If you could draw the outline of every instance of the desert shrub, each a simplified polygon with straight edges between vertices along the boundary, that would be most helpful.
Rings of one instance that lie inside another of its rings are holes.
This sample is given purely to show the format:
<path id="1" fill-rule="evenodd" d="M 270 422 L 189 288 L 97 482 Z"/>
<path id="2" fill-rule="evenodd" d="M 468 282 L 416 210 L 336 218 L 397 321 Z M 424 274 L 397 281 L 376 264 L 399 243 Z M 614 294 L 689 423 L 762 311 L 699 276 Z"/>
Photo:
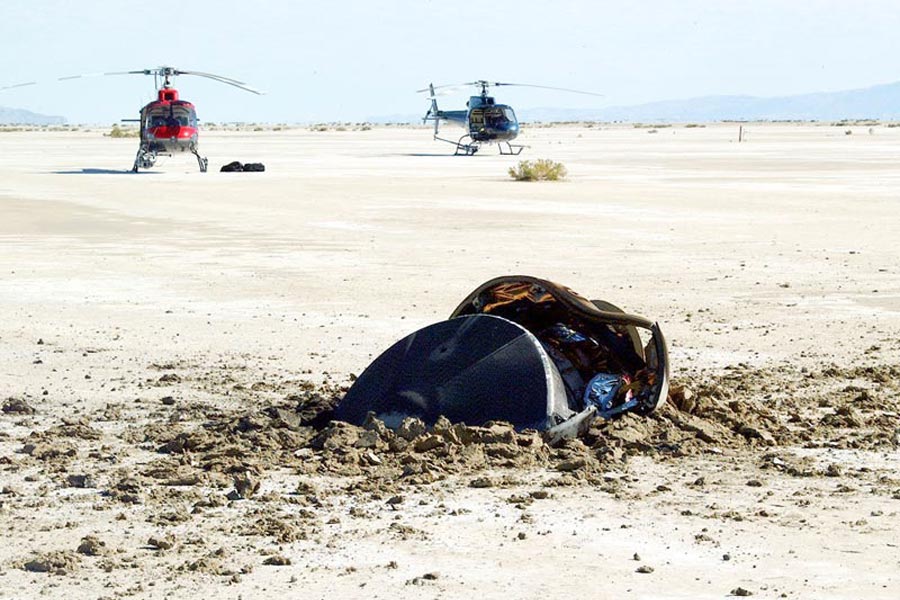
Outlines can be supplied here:
<path id="1" fill-rule="evenodd" d="M 129 128 L 121 127 L 117 124 L 113 124 L 111 129 L 109 133 L 104 135 L 107 137 L 116 138 L 128 138 L 137 137 L 140 135 L 138 130 L 135 128 Z"/>
<path id="2" fill-rule="evenodd" d="M 533 161 L 520 161 L 516 167 L 510 167 L 508 171 L 510 177 L 517 181 L 555 181 L 566 178 L 567 172 L 565 166 L 561 163 L 546 159 L 538 159 Z"/>

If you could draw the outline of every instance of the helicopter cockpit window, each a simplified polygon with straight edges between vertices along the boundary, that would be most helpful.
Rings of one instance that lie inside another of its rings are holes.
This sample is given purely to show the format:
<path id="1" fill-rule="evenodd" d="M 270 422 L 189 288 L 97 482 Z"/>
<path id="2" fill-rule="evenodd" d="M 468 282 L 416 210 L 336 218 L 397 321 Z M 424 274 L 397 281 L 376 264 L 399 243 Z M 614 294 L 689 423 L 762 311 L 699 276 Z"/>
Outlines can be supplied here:
<path id="1" fill-rule="evenodd" d="M 173 111 L 173 115 L 178 125 L 183 126 L 195 126 L 194 122 L 195 118 L 194 114 L 190 111 L 182 108 L 174 108 Z"/>
<path id="2" fill-rule="evenodd" d="M 508 124 L 509 120 L 506 115 L 504 109 L 500 108 L 494 108 L 486 111 L 486 120 L 489 126 L 498 127 L 502 127 Z"/>
<path id="3" fill-rule="evenodd" d="M 508 107 L 504 107 L 502 110 L 504 115 L 507 120 L 511 122 L 515 122 L 516 118 L 514 113 L 512 109 Z"/>

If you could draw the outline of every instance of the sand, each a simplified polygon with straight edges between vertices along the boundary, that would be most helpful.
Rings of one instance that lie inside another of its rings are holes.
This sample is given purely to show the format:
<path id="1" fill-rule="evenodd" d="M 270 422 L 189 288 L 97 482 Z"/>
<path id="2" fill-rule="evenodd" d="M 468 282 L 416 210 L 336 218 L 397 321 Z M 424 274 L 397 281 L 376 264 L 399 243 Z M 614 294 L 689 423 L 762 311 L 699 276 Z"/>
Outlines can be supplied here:
<path id="1" fill-rule="evenodd" d="M 201 149 L 210 159 L 210 173 L 200 174 L 191 155 L 163 158 L 152 171 L 131 175 L 135 140 L 104 138 L 101 131 L 0 133 L 0 398 L 0 509 L 7 542 L 0 547 L 0 597 L 158 598 L 222 592 L 229 597 L 482 597 L 717 598 L 749 592 L 758 597 L 896 598 L 900 590 L 900 380 L 900 282 L 897 243 L 900 128 L 746 123 L 747 142 L 737 143 L 737 124 L 687 128 L 569 125 L 525 130 L 526 158 L 552 158 L 568 166 L 567 182 L 515 183 L 505 173 L 517 160 L 487 148 L 473 158 L 454 157 L 423 128 L 377 127 L 367 131 L 214 131 L 203 134 Z M 674 378 L 695 401 L 677 395 L 654 419 L 598 425 L 584 444 L 553 450 L 533 440 L 505 438 L 466 444 L 428 432 L 403 445 L 384 433 L 321 433 L 291 419 L 297 405 L 333 397 L 381 351 L 415 329 L 446 317 L 464 296 L 487 278 L 516 273 L 543 277 L 659 321 L 669 340 Z M 218 173 L 231 160 L 266 163 L 266 173 Z"/>

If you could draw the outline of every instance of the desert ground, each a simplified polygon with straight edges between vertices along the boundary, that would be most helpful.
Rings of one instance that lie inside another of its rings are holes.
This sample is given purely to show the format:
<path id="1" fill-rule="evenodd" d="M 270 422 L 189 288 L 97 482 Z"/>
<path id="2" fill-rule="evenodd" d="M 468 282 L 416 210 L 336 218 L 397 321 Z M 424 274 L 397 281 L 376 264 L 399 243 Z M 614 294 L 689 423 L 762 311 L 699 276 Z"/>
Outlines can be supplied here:
<path id="1" fill-rule="evenodd" d="M 523 127 L 521 157 L 499 156 L 493 146 L 463 158 L 419 127 L 241 129 L 204 132 L 200 143 L 211 170 L 201 175 L 191 155 L 162 158 L 150 172 L 129 173 L 137 141 L 105 137 L 106 130 L 0 132 L 0 526 L 0 598 L 275 598 L 725 598 L 899 598 L 900 577 L 900 129 L 884 125 L 750 124 L 738 144 L 738 124 L 648 128 L 577 124 Z M 438 429 L 401 436 L 378 427 L 310 426 L 308 416 L 332 400 L 382 351 L 411 331 L 445 318 L 481 282 L 506 273 L 541 276 L 659 322 L 669 341 L 673 386 L 671 398 L 655 415 L 597 423 L 585 439 L 550 449 L 536 436 L 504 427 Z M 561 182 L 513 182 L 506 170 L 527 157 L 564 162 L 570 176 Z M 265 163 L 266 173 L 219 173 L 219 166 L 234 160 Z"/>

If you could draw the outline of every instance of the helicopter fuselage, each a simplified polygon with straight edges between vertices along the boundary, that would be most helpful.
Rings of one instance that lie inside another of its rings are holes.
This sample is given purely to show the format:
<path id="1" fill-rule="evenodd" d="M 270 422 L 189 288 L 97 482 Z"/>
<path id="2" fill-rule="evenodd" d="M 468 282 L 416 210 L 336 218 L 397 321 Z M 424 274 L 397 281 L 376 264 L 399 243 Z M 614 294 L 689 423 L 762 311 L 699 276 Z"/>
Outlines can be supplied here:
<path id="1" fill-rule="evenodd" d="M 199 132 L 196 111 L 193 104 L 179 99 L 177 90 L 170 88 L 165 88 L 158 91 L 158 99 L 145 105 L 141 110 L 141 141 L 152 151 L 170 153 L 174 152 L 189 151 L 197 145 Z"/>
<path id="2" fill-rule="evenodd" d="M 519 135 L 519 125 L 512 107 L 501 104 L 494 104 L 494 97 L 484 96 L 471 96 L 467 105 L 467 110 L 451 111 L 438 111 L 437 116 L 441 119 L 454 123 L 465 128 L 473 141 L 485 143 L 496 142 L 508 142 L 513 140 Z"/>
<path id="3" fill-rule="evenodd" d="M 199 155 L 198 147 L 199 131 L 196 111 L 192 103 L 179 99 L 177 90 L 170 87 L 164 87 L 158 91 L 158 99 L 144 106 L 140 112 L 140 144 L 132 171 L 137 172 L 139 168 L 149 169 L 153 166 L 158 155 L 189 151 L 197 158 L 202 173 L 207 170 L 207 159 Z"/>

